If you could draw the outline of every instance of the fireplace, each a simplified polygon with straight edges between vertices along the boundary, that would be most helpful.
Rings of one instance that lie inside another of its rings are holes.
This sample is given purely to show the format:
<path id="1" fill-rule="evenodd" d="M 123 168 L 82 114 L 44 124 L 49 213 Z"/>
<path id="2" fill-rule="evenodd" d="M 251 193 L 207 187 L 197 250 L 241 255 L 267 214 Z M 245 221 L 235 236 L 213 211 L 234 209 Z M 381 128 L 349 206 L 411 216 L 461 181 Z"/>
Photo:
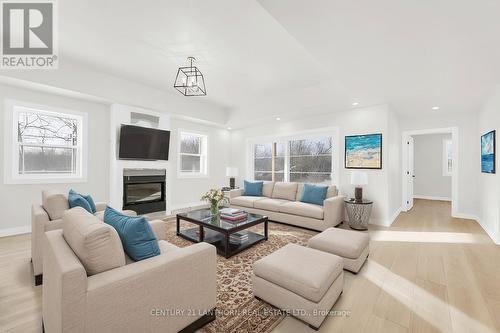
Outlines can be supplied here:
<path id="1" fill-rule="evenodd" d="M 166 182 L 166 171 L 162 169 L 125 169 L 123 177 L 123 209 L 132 210 L 140 214 L 144 214 L 163 211 L 166 211 Z"/>

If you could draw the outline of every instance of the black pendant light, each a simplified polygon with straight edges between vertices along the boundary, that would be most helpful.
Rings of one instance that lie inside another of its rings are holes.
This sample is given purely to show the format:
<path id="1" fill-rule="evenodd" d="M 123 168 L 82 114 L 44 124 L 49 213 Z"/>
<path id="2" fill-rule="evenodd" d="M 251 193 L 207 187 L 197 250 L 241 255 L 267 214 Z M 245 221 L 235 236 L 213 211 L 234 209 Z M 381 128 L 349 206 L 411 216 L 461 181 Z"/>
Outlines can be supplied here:
<path id="1" fill-rule="evenodd" d="M 181 92 L 185 96 L 206 96 L 206 91 L 205 84 L 203 75 L 199 69 L 195 66 L 193 66 L 193 61 L 197 60 L 193 57 L 188 57 L 188 62 L 191 64 L 187 67 L 180 67 L 178 70 L 174 85 L 174 88 Z"/>

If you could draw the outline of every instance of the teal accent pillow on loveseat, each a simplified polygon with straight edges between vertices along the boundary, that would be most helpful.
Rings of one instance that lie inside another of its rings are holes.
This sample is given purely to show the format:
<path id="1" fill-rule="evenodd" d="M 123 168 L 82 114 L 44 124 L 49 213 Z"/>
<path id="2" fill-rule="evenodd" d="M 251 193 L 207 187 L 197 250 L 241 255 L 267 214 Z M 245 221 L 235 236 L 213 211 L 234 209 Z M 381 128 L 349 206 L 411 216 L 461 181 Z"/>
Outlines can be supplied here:
<path id="1" fill-rule="evenodd" d="M 82 207 L 83 208 L 90 213 L 93 214 L 96 212 L 96 207 L 94 201 L 90 195 L 86 195 L 86 196 L 80 194 L 71 189 L 69 192 L 68 197 L 68 201 L 70 208 L 78 207 Z"/>
<path id="2" fill-rule="evenodd" d="M 104 222 L 110 225 L 116 229 L 120 237 L 124 249 L 128 256 L 135 261 L 143 260 L 155 256 L 160 255 L 160 250 L 157 239 L 149 223 L 145 217 L 133 217 L 125 215 L 117 211 L 110 207 L 107 207 L 104 214 Z"/>

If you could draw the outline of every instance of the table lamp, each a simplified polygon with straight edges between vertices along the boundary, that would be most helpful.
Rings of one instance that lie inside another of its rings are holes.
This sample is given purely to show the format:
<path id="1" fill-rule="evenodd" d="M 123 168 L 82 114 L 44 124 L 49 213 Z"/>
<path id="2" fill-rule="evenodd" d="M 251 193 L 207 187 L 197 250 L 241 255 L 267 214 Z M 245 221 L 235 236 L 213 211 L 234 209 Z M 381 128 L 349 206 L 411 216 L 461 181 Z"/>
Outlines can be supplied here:
<path id="1" fill-rule="evenodd" d="M 230 181 L 230 188 L 233 189 L 235 188 L 235 177 L 239 176 L 238 175 L 238 168 L 234 167 L 226 167 L 226 176 L 229 177 Z"/>
<path id="2" fill-rule="evenodd" d="M 351 184 L 356 186 L 355 187 L 355 201 L 360 202 L 362 201 L 363 197 L 363 190 L 362 186 L 368 184 L 368 177 L 366 172 L 358 171 L 353 171 L 351 174 Z"/>

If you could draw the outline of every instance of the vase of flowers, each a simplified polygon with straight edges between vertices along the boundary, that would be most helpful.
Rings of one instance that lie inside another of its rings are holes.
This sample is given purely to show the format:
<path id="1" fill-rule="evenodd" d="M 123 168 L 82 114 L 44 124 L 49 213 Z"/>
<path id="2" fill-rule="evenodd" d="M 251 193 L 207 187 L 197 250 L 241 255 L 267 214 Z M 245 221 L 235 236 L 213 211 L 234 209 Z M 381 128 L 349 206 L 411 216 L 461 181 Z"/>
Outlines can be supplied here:
<path id="1" fill-rule="evenodd" d="M 212 189 L 207 192 L 201 197 L 201 200 L 208 202 L 210 206 L 210 210 L 212 215 L 217 215 L 219 210 L 219 205 L 225 203 L 227 203 L 227 198 L 225 197 L 223 192 L 219 189 Z"/>

